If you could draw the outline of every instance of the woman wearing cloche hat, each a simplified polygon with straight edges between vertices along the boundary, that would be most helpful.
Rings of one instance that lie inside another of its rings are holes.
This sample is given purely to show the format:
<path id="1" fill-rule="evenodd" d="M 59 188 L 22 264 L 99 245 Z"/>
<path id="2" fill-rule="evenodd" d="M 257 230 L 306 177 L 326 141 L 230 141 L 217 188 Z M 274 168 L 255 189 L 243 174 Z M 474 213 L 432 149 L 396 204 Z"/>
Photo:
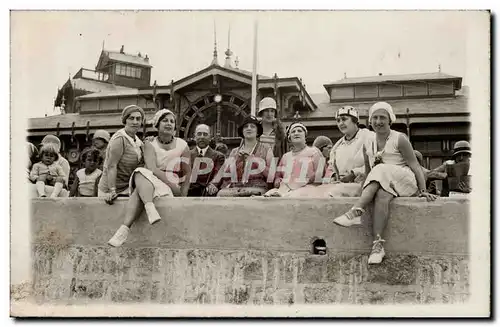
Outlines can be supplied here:
<path id="1" fill-rule="evenodd" d="M 216 185 L 220 190 L 217 195 L 219 197 L 246 197 L 263 195 L 269 188 L 267 180 L 269 170 L 273 157 L 273 152 L 270 146 L 259 141 L 259 137 L 263 134 L 263 127 L 255 117 L 247 116 L 238 129 L 238 134 L 242 139 L 241 145 L 233 149 L 219 173 L 224 173 L 224 176 L 216 176 L 213 183 L 219 183 Z M 236 164 L 236 176 L 228 176 L 234 173 L 231 169 L 231 162 Z M 263 163 L 264 167 L 259 171 L 257 161 Z M 255 169 L 257 172 L 250 174 L 250 169 Z M 250 161 L 253 164 L 249 165 Z"/>
<path id="2" fill-rule="evenodd" d="M 130 178 L 129 189 L 131 193 L 125 214 L 124 222 L 108 242 L 112 246 L 120 246 L 126 241 L 132 224 L 139 218 L 143 208 L 150 224 L 158 222 L 161 218 L 154 204 L 154 200 L 161 197 L 186 196 L 188 189 L 191 170 L 189 162 L 190 154 L 188 145 L 183 139 L 175 137 L 176 125 L 176 117 L 174 113 L 166 108 L 156 112 L 152 122 L 153 127 L 158 130 L 158 135 L 151 140 L 146 140 L 144 146 L 144 157 L 145 167 L 139 167 L 135 169 Z M 182 181 L 178 178 L 182 176 L 186 178 Z"/>
<path id="3" fill-rule="evenodd" d="M 263 128 L 263 133 L 259 138 L 260 142 L 271 145 L 270 146 L 273 150 L 275 157 L 281 158 L 281 157 L 286 151 L 286 146 L 285 131 L 283 125 L 279 119 L 278 114 L 276 101 L 270 97 L 265 97 L 260 101 L 257 115 L 262 119 L 261 124 Z"/>
<path id="4" fill-rule="evenodd" d="M 109 141 L 106 151 L 103 167 L 103 172 L 98 187 L 98 196 L 104 198 L 107 204 L 111 204 L 119 196 L 129 197 L 129 180 L 134 170 L 138 167 L 143 165 L 143 143 L 136 134 L 144 122 L 145 117 L 144 110 L 140 107 L 136 105 L 129 105 L 123 109 L 121 120 L 124 127 L 113 134 Z"/>

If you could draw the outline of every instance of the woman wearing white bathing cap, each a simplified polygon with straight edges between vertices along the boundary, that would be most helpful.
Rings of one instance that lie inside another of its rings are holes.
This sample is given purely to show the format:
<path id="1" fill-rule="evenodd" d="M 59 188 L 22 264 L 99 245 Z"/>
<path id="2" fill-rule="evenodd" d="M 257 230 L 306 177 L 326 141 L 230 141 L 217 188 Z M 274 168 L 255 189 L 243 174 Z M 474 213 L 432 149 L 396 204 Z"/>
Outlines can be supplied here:
<path id="1" fill-rule="evenodd" d="M 369 162 L 369 172 L 363 186 L 363 190 L 361 196 L 355 205 L 347 212 L 332 221 L 337 224 L 346 227 L 361 224 L 361 218 L 367 205 L 372 202 L 374 203 L 373 218 L 373 247 L 368 260 L 368 264 L 377 264 L 381 262 L 385 255 L 382 236 L 386 226 L 389 215 L 389 205 L 393 198 L 415 196 L 424 197 L 429 201 L 434 201 L 437 197 L 427 192 L 425 179 L 410 142 L 405 134 L 395 131 L 390 128 L 396 119 L 392 106 L 385 102 L 378 102 L 369 109 L 369 120 L 375 132 L 376 136 L 367 146 L 363 146 L 363 154 L 367 163 Z"/>

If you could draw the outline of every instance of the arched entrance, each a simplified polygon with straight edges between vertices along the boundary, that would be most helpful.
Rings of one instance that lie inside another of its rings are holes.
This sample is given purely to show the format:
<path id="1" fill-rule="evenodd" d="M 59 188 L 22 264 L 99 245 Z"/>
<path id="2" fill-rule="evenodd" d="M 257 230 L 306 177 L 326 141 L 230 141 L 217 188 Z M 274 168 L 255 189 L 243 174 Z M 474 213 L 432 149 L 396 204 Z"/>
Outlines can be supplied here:
<path id="1" fill-rule="evenodd" d="M 215 94 L 208 94 L 194 101 L 183 116 L 180 126 L 179 136 L 185 139 L 189 139 L 193 138 L 196 125 L 202 123 L 210 126 L 213 137 L 217 136 L 217 121 L 219 118 L 220 124 L 220 137 L 224 138 L 231 137 L 238 137 L 237 132 L 237 128 L 250 113 L 250 108 L 247 101 L 233 94 L 223 94 L 221 102 L 218 103 L 214 101 Z M 218 109 L 221 112 L 218 114 Z"/>

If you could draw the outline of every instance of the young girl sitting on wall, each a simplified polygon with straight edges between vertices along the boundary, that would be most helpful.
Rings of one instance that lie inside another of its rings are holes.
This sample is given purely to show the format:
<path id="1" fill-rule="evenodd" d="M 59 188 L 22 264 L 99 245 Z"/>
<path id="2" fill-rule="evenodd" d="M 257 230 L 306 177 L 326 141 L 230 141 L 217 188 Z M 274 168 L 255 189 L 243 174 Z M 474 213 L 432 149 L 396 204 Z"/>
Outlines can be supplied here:
<path id="1" fill-rule="evenodd" d="M 45 189 L 45 185 L 55 186 L 50 197 L 54 198 L 58 197 L 63 187 L 65 179 L 65 174 L 61 165 L 56 162 L 59 158 L 58 149 L 53 143 L 48 143 L 43 145 L 40 151 L 40 155 L 41 161 L 34 164 L 30 174 L 30 180 L 36 183 L 36 187 L 39 197 L 46 197 Z"/>
<path id="2" fill-rule="evenodd" d="M 85 167 L 77 171 L 75 179 L 72 185 L 70 193 L 70 197 L 97 197 L 97 188 L 102 172 L 101 170 L 97 168 L 101 163 L 102 159 L 100 153 L 97 149 L 93 149 L 84 154 L 83 159 L 85 163 Z"/>

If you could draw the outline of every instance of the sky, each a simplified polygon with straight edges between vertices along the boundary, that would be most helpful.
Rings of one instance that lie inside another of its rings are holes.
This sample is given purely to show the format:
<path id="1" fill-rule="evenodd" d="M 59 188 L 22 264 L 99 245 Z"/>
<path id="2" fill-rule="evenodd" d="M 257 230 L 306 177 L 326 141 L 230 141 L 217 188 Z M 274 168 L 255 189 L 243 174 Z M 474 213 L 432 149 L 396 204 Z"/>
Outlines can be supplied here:
<path id="1" fill-rule="evenodd" d="M 251 71 L 253 63 L 253 23 L 258 20 L 258 73 L 263 75 L 302 78 L 309 93 L 325 93 L 324 84 L 343 78 L 344 72 L 349 77 L 414 73 L 437 72 L 440 63 L 442 72 L 463 77 L 467 86 L 467 69 L 473 69 L 473 64 L 467 61 L 468 28 L 477 21 L 479 12 L 450 11 L 374 11 L 370 12 L 352 11 L 260 11 L 225 11 L 186 12 L 154 11 L 64 11 L 51 12 L 34 11 L 30 12 L 12 12 L 11 17 L 11 79 L 12 109 L 27 111 L 27 118 L 58 114 L 53 108 L 53 101 L 58 88 L 81 68 L 95 69 L 104 42 L 104 49 L 118 51 L 123 44 L 126 52 L 148 54 L 153 69 L 151 83 L 156 80 L 159 85 L 168 85 L 172 79 L 177 80 L 204 68 L 211 64 L 214 45 L 214 23 L 216 32 L 219 63 L 223 65 L 228 42 L 228 31 L 230 26 L 230 45 L 234 59 L 238 55 L 240 68 Z"/>

